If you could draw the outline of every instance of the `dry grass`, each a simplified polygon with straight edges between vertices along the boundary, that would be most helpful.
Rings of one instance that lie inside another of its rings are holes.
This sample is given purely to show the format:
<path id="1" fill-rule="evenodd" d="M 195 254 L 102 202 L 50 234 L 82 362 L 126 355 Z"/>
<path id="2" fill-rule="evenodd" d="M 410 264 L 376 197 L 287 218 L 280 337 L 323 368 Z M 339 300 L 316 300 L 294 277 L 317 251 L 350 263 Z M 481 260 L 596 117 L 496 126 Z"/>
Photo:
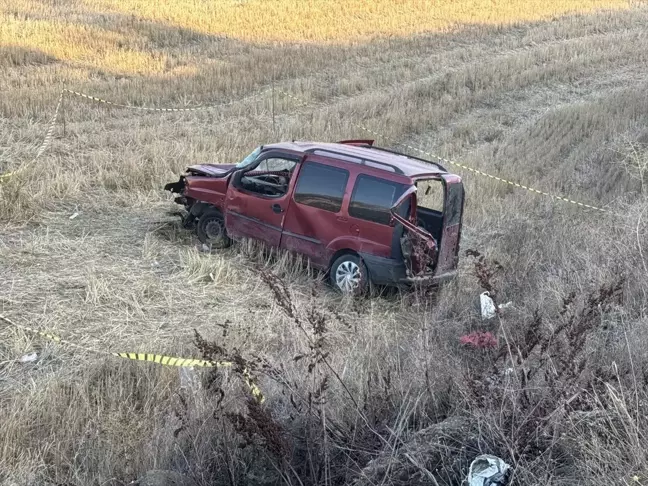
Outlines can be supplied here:
<path id="1" fill-rule="evenodd" d="M 0 184 L 0 311 L 21 323 L 50 330 L 91 348 L 197 355 L 193 331 L 250 362 L 268 401 L 260 408 L 246 402 L 246 389 L 235 370 L 203 375 L 204 387 L 195 393 L 181 389 L 177 370 L 115 360 L 59 346 L 5 326 L 0 328 L 0 484 L 124 484 L 151 467 L 185 471 L 203 484 L 342 484 L 366 476 L 380 482 L 375 465 L 387 464 L 385 484 L 399 484 L 399 450 L 409 450 L 424 463 L 428 453 L 414 450 L 427 427 L 447 417 L 466 418 L 480 430 L 465 454 L 448 453 L 441 462 L 416 465 L 424 485 L 432 470 L 440 484 L 459 484 L 466 459 L 480 451 L 498 453 L 516 467 L 515 484 L 633 484 L 647 484 L 645 404 L 648 361 L 645 349 L 648 308 L 648 203 L 646 196 L 648 9 L 619 2 L 439 2 L 435 9 L 419 10 L 413 2 L 375 4 L 358 12 L 365 2 L 340 2 L 335 19 L 316 2 L 209 2 L 174 3 L 176 8 L 145 2 L 19 2 L 0 10 L 0 171 L 11 170 L 34 158 L 62 86 L 128 104 L 187 107 L 232 101 L 222 108 L 184 113 L 154 113 L 112 108 L 68 96 L 51 147 L 34 166 Z M 248 243 L 217 254 L 204 253 L 168 212 L 176 208 L 160 187 L 193 162 L 237 160 L 252 147 L 276 139 L 307 138 L 329 140 L 367 136 L 358 125 L 547 191 L 607 207 L 619 215 L 588 212 L 466 173 L 467 201 L 462 249 L 476 249 L 503 264 L 494 283 L 501 301 L 515 304 L 496 324 L 481 323 L 475 307 L 481 288 L 471 259 L 462 254 L 459 280 L 432 296 L 419 292 L 387 295 L 358 302 L 341 300 L 298 261 Z M 474 330 L 492 330 L 510 354 L 494 356 L 459 348 L 459 336 Z M 620 277 L 625 277 L 622 297 L 588 312 L 587 297 Z M 541 370 L 558 393 L 542 394 L 544 382 L 525 382 L 524 370 Z M 556 339 L 543 356 L 528 329 Z M 574 370 L 546 360 L 560 358 L 562 349 L 583 366 Z M 246 99 L 263 92 L 275 78 L 275 133 L 269 95 Z M 261 270 L 278 275 L 286 286 L 273 289 L 260 277 Z M 478 379 L 494 384 L 486 401 L 475 394 Z M 39 362 L 21 365 L 16 358 L 37 349 Z M 278 92 L 283 90 L 315 104 L 304 106 Z M 563 298 L 576 291 L 575 303 L 564 312 Z M 310 7 L 313 15 L 280 20 Z M 572 9 L 590 13 L 552 18 Z M 317 42 L 270 45 L 273 40 Z M 565 322 L 582 331 L 569 335 Z"/>
<path id="2" fill-rule="evenodd" d="M 218 34 L 251 41 L 334 42 L 343 42 L 387 35 L 404 36 L 431 31 L 450 30 L 458 25 L 475 24 L 505 24 L 536 20 L 572 12 L 589 12 L 602 8 L 613 9 L 626 8 L 629 2 L 618 0 L 574 0 L 558 2 L 531 1 L 522 3 L 463 0 L 455 2 L 432 2 L 425 0 L 407 0 L 399 2 L 380 1 L 369 3 L 362 0 L 345 0 L 300 2 L 280 0 L 226 1 L 215 4 L 204 2 L 198 3 L 186 0 L 156 7 L 143 0 L 132 0 L 126 3 L 113 0 L 90 0 L 87 4 L 110 11 L 131 14 L 208 34 Z"/>

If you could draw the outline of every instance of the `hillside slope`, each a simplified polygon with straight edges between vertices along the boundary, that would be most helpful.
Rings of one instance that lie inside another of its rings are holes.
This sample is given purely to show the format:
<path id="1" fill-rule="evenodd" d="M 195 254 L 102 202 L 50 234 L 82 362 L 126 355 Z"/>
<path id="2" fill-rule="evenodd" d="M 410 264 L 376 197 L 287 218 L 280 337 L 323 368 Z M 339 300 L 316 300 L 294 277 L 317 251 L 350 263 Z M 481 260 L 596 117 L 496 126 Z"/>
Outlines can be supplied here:
<path id="1" fill-rule="evenodd" d="M 115 107 L 67 94 L 48 151 L 17 175 L 0 181 L 0 312 L 20 324 L 51 331 L 82 346 L 107 351 L 152 352 L 184 356 L 212 355 L 194 344 L 194 330 L 221 348 L 215 357 L 242 355 L 267 399 L 260 408 L 249 401 L 238 371 L 200 372 L 201 390 L 182 388 L 178 370 L 125 361 L 53 343 L 3 324 L 0 328 L 0 482 L 8 484 L 125 484 L 150 468 L 176 469 L 204 484 L 344 484 L 361 479 L 390 485 L 414 475 L 425 484 L 460 484 L 468 461 L 481 451 L 498 454 L 515 467 L 514 484 L 645 484 L 646 452 L 648 265 L 646 178 L 648 134 L 648 10 L 641 6 L 619 9 L 620 2 L 572 2 L 587 14 L 558 16 L 567 9 L 520 1 L 519 23 L 475 25 L 467 16 L 447 11 L 440 18 L 473 25 L 448 27 L 426 11 L 420 28 L 408 30 L 414 15 L 404 7 L 387 29 L 378 21 L 349 39 L 333 24 L 306 43 L 272 43 L 279 37 L 297 41 L 299 28 L 232 37 L 238 25 L 191 24 L 190 7 L 170 17 L 144 8 L 145 2 L 82 1 L 66 4 L 23 1 L 0 12 L 0 172 L 14 170 L 34 158 L 63 87 L 126 105 L 153 107 L 223 106 L 187 112 L 157 112 Z M 382 145 L 408 151 L 411 145 L 503 178 L 607 210 L 589 210 L 451 166 L 465 178 L 467 196 L 460 278 L 438 292 L 391 293 L 362 301 L 343 301 L 292 257 L 245 244 L 221 253 L 206 254 L 169 213 L 176 207 L 160 188 L 192 163 L 236 161 L 254 146 L 273 140 L 367 138 L 369 129 Z M 416 465 L 399 455 L 447 417 L 472 423 L 471 439 L 441 442 L 446 455 L 419 454 Z M 511 308 L 495 322 L 482 322 L 476 309 L 479 295 L 489 283 Z M 490 331 L 500 339 L 497 350 L 467 350 L 458 340 L 472 331 Z M 23 364 L 16 359 L 37 350 L 38 362 Z M 464 252 L 470 248 L 486 256 L 482 263 Z"/>

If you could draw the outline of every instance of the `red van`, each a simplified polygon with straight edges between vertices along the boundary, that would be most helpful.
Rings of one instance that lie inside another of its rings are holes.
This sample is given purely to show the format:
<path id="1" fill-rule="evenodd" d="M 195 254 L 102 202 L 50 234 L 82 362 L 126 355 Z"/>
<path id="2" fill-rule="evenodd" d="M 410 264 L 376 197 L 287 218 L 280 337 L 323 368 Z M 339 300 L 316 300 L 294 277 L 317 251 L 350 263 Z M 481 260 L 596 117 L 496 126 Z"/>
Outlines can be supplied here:
<path id="1" fill-rule="evenodd" d="M 260 146 L 236 165 L 192 165 L 178 182 L 167 184 L 164 189 L 180 195 L 174 200 L 188 209 L 183 221 L 185 227 L 194 228 L 200 240 L 214 248 L 228 247 L 233 239 L 244 237 L 260 240 L 269 246 L 282 248 L 305 255 L 316 268 L 327 271 L 332 285 L 344 293 L 363 293 L 371 284 L 396 285 L 417 282 L 439 282 L 453 277 L 456 272 L 465 192 L 461 179 L 435 163 L 375 146 L 372 140 L 353 140 L 336 143 L 288 142 Z"/>

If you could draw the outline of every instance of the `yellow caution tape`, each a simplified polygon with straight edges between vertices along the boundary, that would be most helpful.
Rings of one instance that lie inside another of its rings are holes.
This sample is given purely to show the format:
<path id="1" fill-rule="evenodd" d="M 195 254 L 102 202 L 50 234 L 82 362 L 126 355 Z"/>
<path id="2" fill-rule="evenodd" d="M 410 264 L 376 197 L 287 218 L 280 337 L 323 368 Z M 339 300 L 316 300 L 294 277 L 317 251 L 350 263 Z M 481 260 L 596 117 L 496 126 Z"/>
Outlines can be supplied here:
<path id="1" fill-rule="evenodd" d="M 144 111 L 165 112 L 172 112 L 195 111 L 225 106 L 261 96 L 271 89 L 267 89 L 254 95 L 237 100 L 233 100 L 227 103 L 187 108 L 167 108 L 143 107 L 118 103 L 83 93 L 67 89 L 63 89 L 60 94 L 57 106 L 46 135 L 34 159 L 29 163 L 24 165 L 17 170 L 0 175 L 0 180 L 13 176 L 24 170 L 28 165 L 32 164 L 40 157 L 50 144 L 63 99 L 64 94 L 67 93 L 93 101 L 117 107 Z M 467 171 L 537 194 L 549 197 L 553 199 L 572 204 L 582 208 L 605 212 L 611 212 L 610 210 L 584 203 L 562 196 L 553 194 L 497 176 L 482 171 L 434 154 L 409 144 L 399 142 L 385 135 L 358 124 L 354 125 L 367 132 L 396 144 L 401 145 L 412 150 Z M 301 107 L 320 103 L 308 102 L 290 93 L 277 89 L 278 92 L 300 103 Z"/>
<path id="2" fill-rule="evenodd" d="M 44 139 L 39 148 L 35 157 L 28 163 L 23 165 L 14 171 L 3 174 L 0 174 L 0 180 L 11 177 L 25 170 L 30 165 L 36 162 L 42 155 L 50 144 L 53 137 L 54 130 L 59 114 L 59 112 L 63 102 L 64 90 L 62 90 L 59 96 L 57 105 L 55 109 L 55 112 L 50 122 Z"/>
<path id="3" fill-rule="evenodd" d="M 67 93 L 73 95 L 92 101 L 116 107 L 142 111 L 165 112 L 190 112 L 210 109 L 227 106 L 261 97 L 272 89 L 268 88 L 260 92 L 246 97 L 219 104 L 198 106 L 199 107 L 177 108 L 160 108 L 130 105 L 115 102 L 107 100 L 94 96 L 64 88 L 60 93 L 54 116 L 51 120 L 45 137 L 35 157 L 30 162 L 11 172 L 0 174 L 0 181 L 14 176 L 23 171 L 30 165 L 34 163 L 45 151 L 51 143 L 53 133 L 59 114 L 62 104 L 64 95 Z"/>
<path id="4" fill-rule="evenodd" d="M 233 105 L 233 104 L 260 97 L 270 90 L 269 88 L 258 93 L 242 98 L 223 103 L 211 105 L 205 105 L 196 107 L 178 108 L 163 108 L 129 105 L 103 99 L 98 97 L 75 91 L 67 89 L 63 89 L 64 92 L 96 102 L 117 107 L 143 111 L 164 112 L 187 112 L 198 111 Z"/>
<path id="5" fill-rule="evenodd" d="M 602 212 L 611 212 L 610 210 L 587 204 L 565 197 L 548 193 L 510 180 L 487 173 L 482 171 L 431 153 L 411 145 L 397 141 L 385 135 L 358 124 L 354 124 L 357 128 L 382 138 L 392 143 L 400 145 L 427 156 L 468 171 L 519 188 L 526 190 L 533 193 L 549 197 L 564 202 L 570 203 L 583 208 L 590 209 Z M 317 103 L 309 103 L 300 98 L 282 90 L 276 90 L 280 93 L 301 103 L 301 106 Z"/>
<path id="6" fill-rule="evenodd" d="M 15 327 L 40 336 L 57 343 L 63 344 L 92 353 L 113 356 L 135 361 L 142 361 L 149 362 L 165 366 L 178 367 L 213 367 L 217 368 L 232 367 L 234 363 L 230 361 L 219 361 L 217 362 L 192 358 L 186 358 L 147 353 L 121 352 L 110 352 L 87 347 L 61 338 L 56 335 L 16 323 L 7 317 L 0 314 L 0 320 L 1 320 Z M 257 385 L 248 369 L 242 369 L 243 378 L 251 393 L 260 403 L 264 402 L 265 398 Z"/>
<path id="7" fill-rule="evenodd" d="M 412 150 L 443 162 L 480 175 L 535 193 L 582 207 L 603 212 L 610 212 L 609 210 L 580 202 L 561 196 L 548 193 L 516 182 L 499 177 L 448 159 L 431 153 L 411 145 L 390 140 Z M 360 128 L 375 135 L 380 136 L 388 140 L 389 138 L 365 127 L 357 125 Z"/>

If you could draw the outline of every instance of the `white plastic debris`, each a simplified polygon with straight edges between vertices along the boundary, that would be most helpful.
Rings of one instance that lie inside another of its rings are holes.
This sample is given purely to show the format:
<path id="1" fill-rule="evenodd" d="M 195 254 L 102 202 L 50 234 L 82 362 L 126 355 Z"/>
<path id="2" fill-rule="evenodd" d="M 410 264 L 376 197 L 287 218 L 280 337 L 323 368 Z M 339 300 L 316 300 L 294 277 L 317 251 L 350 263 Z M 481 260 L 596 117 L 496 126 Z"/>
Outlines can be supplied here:
<path id="1" fill-rule="evenodd" d="M 489 296 L 489 292 L 486 291 L 480 294 L 480 298 L 481 314 L 483 319 L 489 319 L 493 318 L 496 314 L 496 308 L 493 299 Z"/>
<path id="2" fill-rule="evenodd" d="M 488 291 L 484 291 L 480 296 L 480 302 L 482 319 L 489 319 L 494 318 L 497 312 L 495 304 Z M 511 306 L 513 302 L 507 302 L 506 304 L 502 304 L 497 307 L 500 310 Z"/>
<path id="3" fill-rule="evenodd" d="M 196 391 L 201 388 L 201 384 L 199 376 L 193 367 L 179 367 L 180 388 L 184 388 Z"/>
<path id="4" fill-rule="evenodd" d="M 508 483 L 511 467 L 501 459 L 492 455 L 480 455 L 471 463 L 468 475 L 468 486 L 504 486 Z"/>
<path id="5" fill-rule="evenodd" d="M 77 212 L 73 213 L 69 218 L 71 220 L 72 220 L 79 216 L 79 213 Z"/>
<path id="6" fill-rule="evenodd" d="M 21 357 L 19 360 L 22 363 L 34 362 L 38 359 L 38 355 L 36 352 L 32 352 L 34 353 L 27 354 Z"/>

